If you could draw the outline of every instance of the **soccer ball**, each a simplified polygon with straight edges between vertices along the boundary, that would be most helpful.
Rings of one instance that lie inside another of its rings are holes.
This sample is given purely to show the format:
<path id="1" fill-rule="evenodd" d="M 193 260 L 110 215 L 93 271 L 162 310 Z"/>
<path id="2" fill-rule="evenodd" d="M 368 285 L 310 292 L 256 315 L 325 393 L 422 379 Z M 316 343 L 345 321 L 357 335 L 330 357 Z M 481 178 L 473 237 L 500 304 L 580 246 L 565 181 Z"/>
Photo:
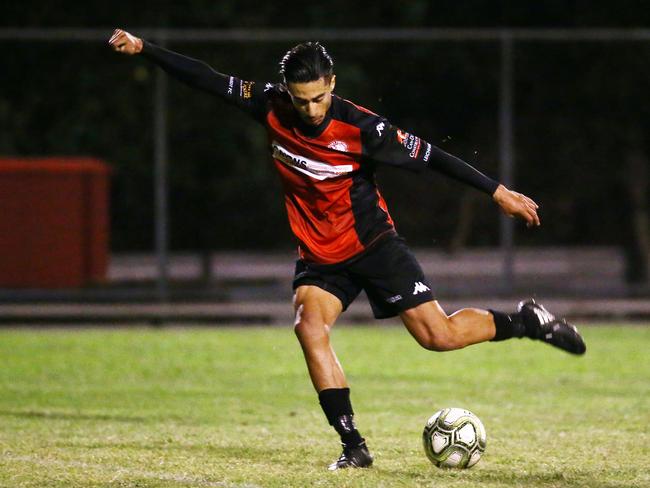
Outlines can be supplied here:
<path id="1" fill-rule="evenodd" d="M 469 411 L 461 408 L 446 408 L 437 412 L 429 418 L 423 432 L 423 444 L 426 455 L 433 464 L 440 467 L 468 468 L 476 464 L 479 460 L 486 447 L 486 430 L 478 417 Z"/>

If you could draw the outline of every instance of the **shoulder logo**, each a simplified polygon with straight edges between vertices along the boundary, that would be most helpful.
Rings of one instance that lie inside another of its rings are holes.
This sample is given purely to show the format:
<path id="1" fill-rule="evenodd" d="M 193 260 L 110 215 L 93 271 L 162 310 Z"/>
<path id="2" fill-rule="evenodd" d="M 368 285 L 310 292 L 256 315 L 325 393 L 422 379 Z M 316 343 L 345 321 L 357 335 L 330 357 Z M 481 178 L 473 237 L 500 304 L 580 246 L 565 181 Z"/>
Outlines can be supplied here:
<path id="1" fill-rule="evenodd" d="M 416 295 L 423 292 L 430 291 L 430 288 L 423 283 L 421 282 L 415 282 L 414 284 L 414 288 L 413 295 Z"/>
<path id="2" fill-rule="evenodd" d="M 240 97 L 243 99 L 250 99 L 252 96 L 252 91 L 254 84 L 254 82 L 248 81 L 242 81 L 240 87 Z"/>
<path id="3" fill-rule="evenodd" d="M 429 159 L 431 154 L 432 146 L 430 143 L 427 143 L 427 147 L 423 158 L 424 162 L 428 162 Z"/>
<path id="4" fill-rule="evenodd" d="M 269 82 L 265 83 L 264 92 L 266 92 L 273 88 L 273 84 Z"/>
<path id="5" fill-rule="evenodd" d="M 382 132 L 385 128 L 385 124 L 384 122 L 380 122 L 380 123 L 376 125 L 376 130 L 378 134 L 378 136 L 382 137 Z"/>
<path id="6" fill-rule="evenodd" d="M 403 131 L 397 128 L 396 133 L 397 141 L 407 150 L 409 151 L 409 156 L 414 159 L 418 156 L 420 150 L 421 142 L 420 138 L 414 135 Z"/>

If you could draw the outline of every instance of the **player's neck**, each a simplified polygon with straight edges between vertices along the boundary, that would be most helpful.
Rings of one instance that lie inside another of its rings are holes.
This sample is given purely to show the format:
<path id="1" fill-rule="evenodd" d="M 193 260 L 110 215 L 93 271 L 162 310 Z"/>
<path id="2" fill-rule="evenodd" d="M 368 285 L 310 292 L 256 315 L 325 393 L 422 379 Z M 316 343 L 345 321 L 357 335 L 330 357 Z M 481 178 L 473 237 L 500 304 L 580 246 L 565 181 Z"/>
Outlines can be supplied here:
<path id="1" fill-rule="evenodd" d="M 296 112 L 296 117 L 297 121 L 296 125 L 301 133 L 308 137 L 318 137 L 325 131 L 332 119 L 331 112 L 331 105 L 326 113 L 324 118 L 321 123 L 317 125 L 313 125 L 309 124 L 301 119 Z"/>

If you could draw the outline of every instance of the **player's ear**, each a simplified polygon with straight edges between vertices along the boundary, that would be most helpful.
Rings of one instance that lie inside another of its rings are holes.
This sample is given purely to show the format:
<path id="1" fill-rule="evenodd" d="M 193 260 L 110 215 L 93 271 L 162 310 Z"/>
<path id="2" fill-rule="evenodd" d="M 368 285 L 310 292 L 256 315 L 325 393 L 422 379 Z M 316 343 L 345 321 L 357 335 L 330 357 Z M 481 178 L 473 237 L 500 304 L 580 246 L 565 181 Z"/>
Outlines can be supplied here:
<path id="1" fill-rule="evenodd" d="M 335 86 L 336 76 L 337 75 L 333 75 L 331 76 L 330 85 L 330 90 L 333 91 Z"/>

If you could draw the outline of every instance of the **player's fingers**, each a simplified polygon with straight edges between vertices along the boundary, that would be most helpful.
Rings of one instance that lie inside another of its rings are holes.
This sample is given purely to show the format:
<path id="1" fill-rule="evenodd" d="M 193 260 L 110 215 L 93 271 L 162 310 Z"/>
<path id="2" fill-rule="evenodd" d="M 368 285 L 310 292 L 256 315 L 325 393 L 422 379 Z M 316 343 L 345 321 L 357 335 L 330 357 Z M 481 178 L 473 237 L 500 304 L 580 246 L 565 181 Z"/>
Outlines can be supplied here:
<path id="1" fill-rule="evenodd" d="M 538 204 L 533 200 L 529 197 L 523 194 L 515 192 L 517 196 L 520 200 L 532 205 L 533 206 L 536 208 L 539 208 Z"/>
<path id="2" fill-rule="evenodd" d="M 112 45 L 128 44 L 129 42 L 129 37 L 123 32 L 121 32 L 110 41 Z"/>
<path id="3" fill-rule="evenodd" d="M 110 46 L 111 45 L 114 46 L 118 46 L 126 41 L 125 40 L 123 37 L 119 37 L 119 36 L 109 41 Z"/>
<path id="4" fill-rule="evenodd" d="M 536 203 L 530 198 L 525 195 L 521 194 L 520 193 L 520 197 L 525 203 L 530 204 L 534 206 L 536 206 Z"/>
<path id="5" fill-rule="evenodd" d="M 116 51 L 123 52 L 128 52 L 129 46 L 129 44 L 128 39 L 124 38 L 114 42 L 113 46 Z"/>
<path id="6" fill-rule="evenodd" d="M 533 226 L 534 219 L 532 210 L 526 203 L 522 202 L 520 208 L 513 214 L 525 221 L 527 227 Z"/>
<path id="7" fill-rule="evenodd" d="M 123 31 L 119 29 L 116 29 L 113 33 L 109 40 L 109 44 L 113 42 L 119 37 L 123 34 Z"/>
<path id="8" fill-rule="evenodd" d="M 535 201 L 528 197 L 525 197 L 526 201 L 533 206 L 535 207 L 533 208 L 539 208 L 539 206 Z"/>
<path id="9" fill-rule="evenodd" d="M 540 225 L 540 220 L 538 215 L 535 209 L 531 209 L 530 211 L 531 219 L 531 225 L 538 226 Z"/>

